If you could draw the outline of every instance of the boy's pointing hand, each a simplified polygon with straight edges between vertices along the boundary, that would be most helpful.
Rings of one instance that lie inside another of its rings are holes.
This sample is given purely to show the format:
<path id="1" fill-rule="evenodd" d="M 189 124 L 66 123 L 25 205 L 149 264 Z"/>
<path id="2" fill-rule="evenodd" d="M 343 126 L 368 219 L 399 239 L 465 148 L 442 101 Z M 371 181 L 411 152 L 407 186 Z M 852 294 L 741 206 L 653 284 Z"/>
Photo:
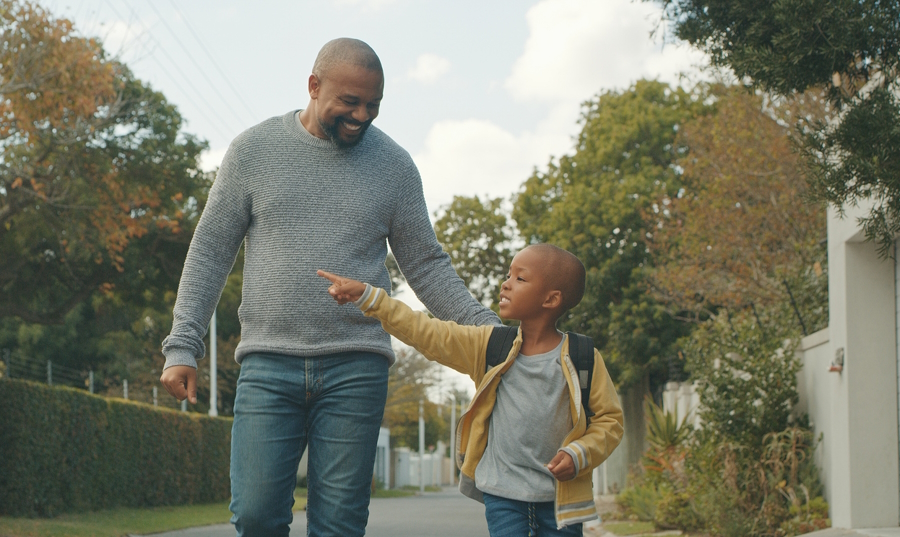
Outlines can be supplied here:
<path id="1" fill-rule="evenodd" d="M 344 304 L 358 300 L 366 290 L 366 285 L 356 280 L 339 276 L 323 270 L 318 270 L 316 274 L 332 282 L 332 284 L 328 289 L 329 294 L 340 304 Z"/>

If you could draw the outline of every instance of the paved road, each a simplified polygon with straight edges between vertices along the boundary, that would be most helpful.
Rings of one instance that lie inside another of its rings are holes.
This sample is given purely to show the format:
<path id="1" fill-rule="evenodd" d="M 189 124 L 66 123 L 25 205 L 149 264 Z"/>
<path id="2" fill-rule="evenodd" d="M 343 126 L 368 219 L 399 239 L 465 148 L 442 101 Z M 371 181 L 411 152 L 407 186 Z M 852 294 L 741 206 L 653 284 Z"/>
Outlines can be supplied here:
<path id="1" fill-rule="evenodd" d="M 465 497 L 454 488 L 446 488 L 439 492 L 427 492 L 421 495 L 401 498 L 376 498 L 371 501 L 369 519 L 366 533 L 367 537 L 487 537 L 488 533 L 482 504 Z M 156 534 L 153 537 L 234 537 L 235 533 L 231 524 L 224 524 Z M 297 512 L 291 527 L 291 536 L 306 536 L 305 512 Z"/>

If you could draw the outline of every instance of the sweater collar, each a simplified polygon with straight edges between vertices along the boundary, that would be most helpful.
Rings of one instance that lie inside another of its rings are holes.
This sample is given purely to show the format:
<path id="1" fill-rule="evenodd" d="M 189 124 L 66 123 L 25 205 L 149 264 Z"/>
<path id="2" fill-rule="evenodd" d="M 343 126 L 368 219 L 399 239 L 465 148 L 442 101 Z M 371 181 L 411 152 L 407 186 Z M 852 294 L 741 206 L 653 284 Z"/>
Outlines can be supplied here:
<path id="1" fill-rule="evenodd" d="M 289 112 L 283 116 L 283 121 L 287 131 L 304 144 L 314 147 L 324 149 L 341 150 L 334 142 L 329 139 L 325 139 L 319 138 L 311 134 L 307 130 L 302 124 L 299 118 L 299 114 L 302 109 Z"/>

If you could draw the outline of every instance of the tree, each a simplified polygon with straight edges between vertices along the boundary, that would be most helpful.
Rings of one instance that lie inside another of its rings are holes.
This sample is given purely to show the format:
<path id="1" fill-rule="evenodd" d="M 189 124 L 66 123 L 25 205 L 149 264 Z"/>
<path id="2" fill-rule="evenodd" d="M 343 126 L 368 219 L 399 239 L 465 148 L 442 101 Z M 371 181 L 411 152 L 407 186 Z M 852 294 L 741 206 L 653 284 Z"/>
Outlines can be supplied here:
<path id="1" fill-rule="evenodd" d="M 449 255 L 455 269 L 475 298 L 485 305 L 496 307 L 500 286 L 505 279 L 514 253 L 512 249 L 517 236 L 504 207 L 502 198 L 487 199 L 483 201 L 477 196 L 471 197 L 455 196 L 452 202 L 437 212 L 439 216 L 434 226 L 438 240 Z"/>
<path id="2" fill-rule="evenodd" d="M 98 291 L 123 293 L 140 302 L 148 289 L 168 288 L 177 279 L 190 236 L 189 222 L 196 216 L 198 197 L 209 179 L 197 170 L 197 159 L 205 144 L 180 131 L 181 117 L 162 95 L 134 78 L 125 66 L 107 58 L 98 41 L 77 36 L 68 20 L 55 19 L 37 5 L 24 1 L 0 1 L 0 107 L 0 145 L 4 149 L 0 170 L 0 317 L 15 316 L 25 321 L 46 324 L 62 324 L 67 313 Z"/>
<path id="3" fill-rule="evenodd" d="M 668 358 L 675 353 L 674 342 L 690 328 L 669 314 L 662 304 L 649 295 L 645 271 L 655 263 L 647 241 L 651 230 L 644 217 L 653 202 L 664 195 L 674 197 L 681 182 L 673 163 L 687 150 L 675 140 L 679 127 L 692 116 L 705 110 L 701 96 L 654 81 L 640 81 L 624 92 L 606 91 L 585 104 L 581 120 L 582 127 L 572 155 L 566 155 L 549 164 L 546 172 L 536 171 L 524 184 L 515 201 L 513 217 L 526 242 L 551 242 L 576 254 L 587 267 L 587 285 L 584 300 L 563 319 L 563 327 L 589 335 L 604 354 L 612 374 L 621 386 L 631 386 L 649 379 L 654 386 L 666 380 Z"/>
<path id="4" fill-rule="evenodd" d="M 826 234 L 824 207 L 819 203 L 806 203 L 807 188 L 802 163 L 790 139 L 791 124 L 799 118 L 822 117 L 824 104 L 823 96 L 811 93 L 789 100 L 768 100 L 737 87 L 713 87 L 717 100 L 711 113 L 688 120 L 679 131 L 678 142 L 691 150 L 677 162 L 682 170 L 682 187 L 674 198 L 666 197 L 653 205 L 650 220 L 658 228 L 650 245 L 661 261 L 653 272 L 652 283 L 660 299 L 675 306 L 674 311 L 691 311 L 694 321 L 725 307 L 734 311 L 750 308 L 766 308 L 802 299 L 803 311 L 798 307 L 796 328 L 811 331 L 827 325 L 827 278 L 822 277 L 827 254 L 821 244 Z"/>
<path id="5" fill-rule="evenodd" d="M 447 436 L 446 424 L 438 415 L 437 406 L 427 398 L 428 389 L 436 384 L 439 366 L 432 362 L 410 347 L 402 347 L 396 351 L 397 361 L 390 370 L 389 375 L 388 395 L 385 410 L 383 425 L 391 430 L 392 447 L 409 447 L 415 450 L 418 446 L 418 410 L 420 401 L 424 401 L 425 442 L 428 447 Z"/>
<path id="6" fill-rule="evenodd" d="M 81 372 L 94 371 L 97 391 L 120 395 L 124 379 L 132 383 L 131 397 L 149 401 L 151 385 L 156 385 L 162 360 L 158 344 L 170 327 L 175 291 L 194 226 L 204 204 L 211 176 L 198 170 L 198 157 L 206 144 L 181 131 L 182 118 L 164 96 L 134 77 L 126 66 L 108 58 L 97 40 L 80 36 L 69 21 L 55 18 L 31 1 L 0 0 L 0 145 L 4 153 L 0 168 L 0 347 L 11 350 L 12 361 L 46 367 L 47 360 Z"/>
<path id="7" fill-rule="evenodd" d="M 841 211 L 848 204 L 870 201 L 874 204 L 862 222 L 867 238 L 877 241 L 880 254 L 890 254 L 900 226 L 900 69 L 900 0 L 782 0 L 771 2 L 749 2 L 741 0 L 656 0 L 664 7 L 664 17 L 674 25 L 675 35 L 709 54 L 713 64 L 733 70 L 736 76 L 750 86 L 783 96 L 806 92 L 810 87 L 825 90 L 837 116 L 810 122 L 799 136 L 813 195 L 820 200 L 834 204 Z"/>

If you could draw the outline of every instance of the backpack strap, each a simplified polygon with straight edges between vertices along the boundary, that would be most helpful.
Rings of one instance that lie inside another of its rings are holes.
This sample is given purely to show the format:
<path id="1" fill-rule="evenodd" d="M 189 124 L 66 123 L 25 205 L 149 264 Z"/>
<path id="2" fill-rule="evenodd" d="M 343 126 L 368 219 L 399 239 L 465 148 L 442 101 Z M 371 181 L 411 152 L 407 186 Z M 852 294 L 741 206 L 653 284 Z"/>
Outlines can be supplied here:
<path id="1" fill-rule="evenodd" d="M 499 364 L 506 360 L 511 350 L 518 333 L 518 327 L 500 325 L 494 327 L 490 336 L 486 351 L 486 370 Z"/>
<path id="2" fill-rule="evenodd" d="M 581 398 L 586 418 L 592 417 L 595 414 L 590 410 L 589 405 L 590 391 L 594 364 L 594 348 L 592 338 L 584 335 L 572 332 L 567 332 L 569 355 L 578 374 L 578 379 L 581 390 Z"/>

